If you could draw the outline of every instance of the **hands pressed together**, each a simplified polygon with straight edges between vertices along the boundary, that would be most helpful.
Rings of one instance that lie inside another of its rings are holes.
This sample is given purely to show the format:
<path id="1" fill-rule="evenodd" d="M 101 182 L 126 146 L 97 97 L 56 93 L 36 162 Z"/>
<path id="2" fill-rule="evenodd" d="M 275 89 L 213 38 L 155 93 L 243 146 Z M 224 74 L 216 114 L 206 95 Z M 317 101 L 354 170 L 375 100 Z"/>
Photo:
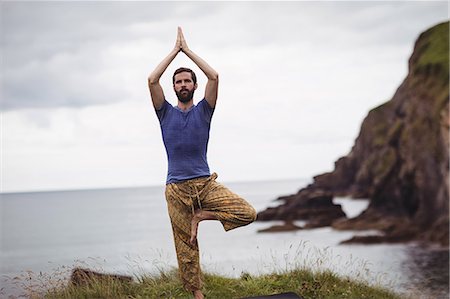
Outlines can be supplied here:
<path id="1" fill-rule="evenodd" d="M 188 47 L 182 31 L 181 27 L 178 27 L 177 38 L 176 43 L 174 49 L 178 52 L 183 51 L 181 52 L 186 52 L 190 49 Z"/>
<path id="2" fill-rule="evenodd" d="M 208 79 L 205 89 L 205 95 L 204 97 L 208 102 L 211 107 L 215 107 L 218 94 L 218 73 L 205 61 L 192 51 L 188 46 L 184 37 L 181 27 L 178 27 L 177 37 L 175 45 L 173 49 L 161 62 L 149 76 L 148 81 L 151 97 L 154 106 L 157 110 L 161 108 L 165 99 L 164 93 L 160 84 L 158 83 L 160 78 L 171 62 L 172 62 L 179 52 L 185 53 L 202 71 Z"/>

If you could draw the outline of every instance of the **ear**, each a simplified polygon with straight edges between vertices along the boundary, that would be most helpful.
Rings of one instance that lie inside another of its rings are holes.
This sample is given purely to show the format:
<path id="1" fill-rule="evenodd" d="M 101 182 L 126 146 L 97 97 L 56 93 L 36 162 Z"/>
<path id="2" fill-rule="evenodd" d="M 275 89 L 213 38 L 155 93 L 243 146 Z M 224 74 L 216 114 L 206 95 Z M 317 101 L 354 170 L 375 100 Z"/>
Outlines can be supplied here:
<path id="1" fill-rule="evenodd" d="M 195 90 L 196 90 L 198 86 L 197 82 L 196 84 L 195 82 L 194 89 Z"/>

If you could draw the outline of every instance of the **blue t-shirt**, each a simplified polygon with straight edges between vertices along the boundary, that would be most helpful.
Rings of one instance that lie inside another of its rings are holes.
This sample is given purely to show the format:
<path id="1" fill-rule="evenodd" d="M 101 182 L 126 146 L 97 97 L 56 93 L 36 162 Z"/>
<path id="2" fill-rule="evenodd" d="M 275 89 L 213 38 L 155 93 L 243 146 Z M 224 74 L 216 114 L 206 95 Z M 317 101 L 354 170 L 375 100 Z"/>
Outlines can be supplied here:
<path id="1" fill-rule="evenodd" d="M 168 160 L 168 171 L 166 184 L 179 182 L 194 178 L 200 177 L 209 176 L 210 172 L 206 157 L 209 138 L 210 123 L 214 110 L 204 98 L 197 105 L 193 105 L 190 109 L 184 111 L 176 106 L 174 107 L 165 100 L 163 105 L 156 113 L 160 122 L 163 140 L 166 149 Z"/>

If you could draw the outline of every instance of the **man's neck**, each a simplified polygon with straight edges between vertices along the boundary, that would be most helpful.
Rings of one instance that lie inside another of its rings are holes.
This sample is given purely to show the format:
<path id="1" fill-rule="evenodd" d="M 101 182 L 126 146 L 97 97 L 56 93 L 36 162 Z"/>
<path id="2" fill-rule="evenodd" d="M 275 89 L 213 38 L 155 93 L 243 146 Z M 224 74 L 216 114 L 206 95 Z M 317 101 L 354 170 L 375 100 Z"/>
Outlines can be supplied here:
<path id="1" fill-rule="evenodd" d="M 192 107 L 193 105 L 193 100 L 190 101 L 186 103 L 184 103 L 180 101 L 178 101 L 178 108 L 184 111 L 185 111 Z"/>

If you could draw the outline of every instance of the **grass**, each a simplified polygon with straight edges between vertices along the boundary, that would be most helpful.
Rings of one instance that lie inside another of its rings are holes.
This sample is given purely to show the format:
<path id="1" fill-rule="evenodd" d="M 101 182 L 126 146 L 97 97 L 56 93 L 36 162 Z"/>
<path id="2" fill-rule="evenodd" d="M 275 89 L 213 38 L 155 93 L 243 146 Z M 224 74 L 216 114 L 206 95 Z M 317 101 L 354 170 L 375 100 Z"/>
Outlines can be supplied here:
<path id="1" fill-rule="evenodd" d="M 402 298 L 401 296 L 379 286 L 370 286 L 365 282 L 338 276 L 330 270 L 314 271 L 304 268 L 291 269 L 293 270 L 276 271 L 272 273 L 255 276 L 243 272 L 239 278 L 233 278 L 211 273 L 204 273 L 205 286 L 204 291 L 206 298 L 239 298 L 260 295 L 267 295 L 285 292 L 294 292 L 305 298 Z M 185 291 L 178 277 L 176 269 L 162 271 L 154 275 L 143 274 L 135 278 L 133 282 L 122 282 L 112 279 L 92 279 L 84 286 L 75 286 L 67 283 L 66 279 L 58 278 L 55 274 L 51 277 L 41 273 L 36 277 L 32 277 L 31 273 L 26 274 L 30 276 L 25 280 L 29 282 L 33 281 L 33 285 L 28 285 L 26 297 L 31 298 L 90 298 L 192 298 L 191 294 Z"/>
<path id="2" fill-rule="evenodd" d="M 387 289 L 393 287 L 392 281 L 386 281 L 385 274 L 379 273 L 375 275 L 370 269 L 370 263 L 352 256 L 348 259 L 338 255 L 334 255 L 331 248 L 317 248 L 311 245 L 306 241 L 302 241 L 295 247 L 293 243 L 286 251 L 280 253 L 272 252 L 268 255 L 255 253 L 262 259 L 255 263 L 261 268 L 258 272 L 263 274 L 254 275 L 249 273 L 241 272 L 240 277 L 229 277 L 216 273 L 208 272 L 204 273 L 205 286 L 203 290 L 207 298 L 240 298 L 261 295 L 268 295 L 285 292 L 294 292 L 305 298 L 407 298 L 406 295 L 397 294 Z M 23 296 L 27 298 L 64 298 L 76 299 L 87 298 L 126 298 L 130 299 L 145 298 L 192 298 L 191 294 L 183 289 L 182 284 L 177 274 L 177 270 L 165 262 L 169 258 L 160 252 L 156 253 L 160 256 L 151 262 L 151 268 L 160 271 L 149 275 L 149 270 L 143 267 L 148 261 L 129 257 L 127 265 L 129 269 L 128 273 L 134 273 L 134 278 L 132 282 L 123 282 L 111 278 L 103 279 L 93 278 L 81 286 L 71 285 L 68 281 L 73 268 L 87 268 L 95 272 L 106 273 L 110 272 L 102 270 L 103 261 L 93 258 L 87 261 L 77 261 L 73 266 L 60 266 L 48 273 L 35 273 L 26 270 L 21 276 L 12 278 L 16 283 L 17 289 L 22 290 Z M 348 277 L 337 275 L 343 269 L 347 269 Z M 370 285 L 366 281 L 371 281 Z"/>
<path id="3" fill-rule="evenodd" d="M 215 274 L 205 274 L 205 292 L 206 298 L 239 298 L 258 295 L 265 295 L 292 291 L 306 298 L 400 298 L 398 295 L 378 287 L 370 287 L 366 283 L 353 281 L 349 279 L 341 278 L 328 271 L 317 273 L 299 269 L 283 273 L 275 273 L 258 276 L 244 274 L 239 278 L 230 278 Z M 153 276 L 145 276 L 140 278 L 138 282 L 132 283 L 121 283 L 112 280 L 100 282 L 94 280 L 90 285 L 83 287 L 77 287 L 69 286 L 62 289 L 55 289 L 45 294 L 45 298 L 189 298 L 190 294 L 183 289 L 175 270 Z"/>
<path id="4" fill-rule="evenodd" d="M 423 48 L 423 52 L 421 54 L 417 63 L 416 68 L 419 69 L 426 67 L 428 65 L 440 65 L 446 75 L 446 80 L 448 80 L 449 66 L 449 22 L 445 22 L 435 26 L 427 31 L 424 35 L 421 41 L 421 47 Z"/>

